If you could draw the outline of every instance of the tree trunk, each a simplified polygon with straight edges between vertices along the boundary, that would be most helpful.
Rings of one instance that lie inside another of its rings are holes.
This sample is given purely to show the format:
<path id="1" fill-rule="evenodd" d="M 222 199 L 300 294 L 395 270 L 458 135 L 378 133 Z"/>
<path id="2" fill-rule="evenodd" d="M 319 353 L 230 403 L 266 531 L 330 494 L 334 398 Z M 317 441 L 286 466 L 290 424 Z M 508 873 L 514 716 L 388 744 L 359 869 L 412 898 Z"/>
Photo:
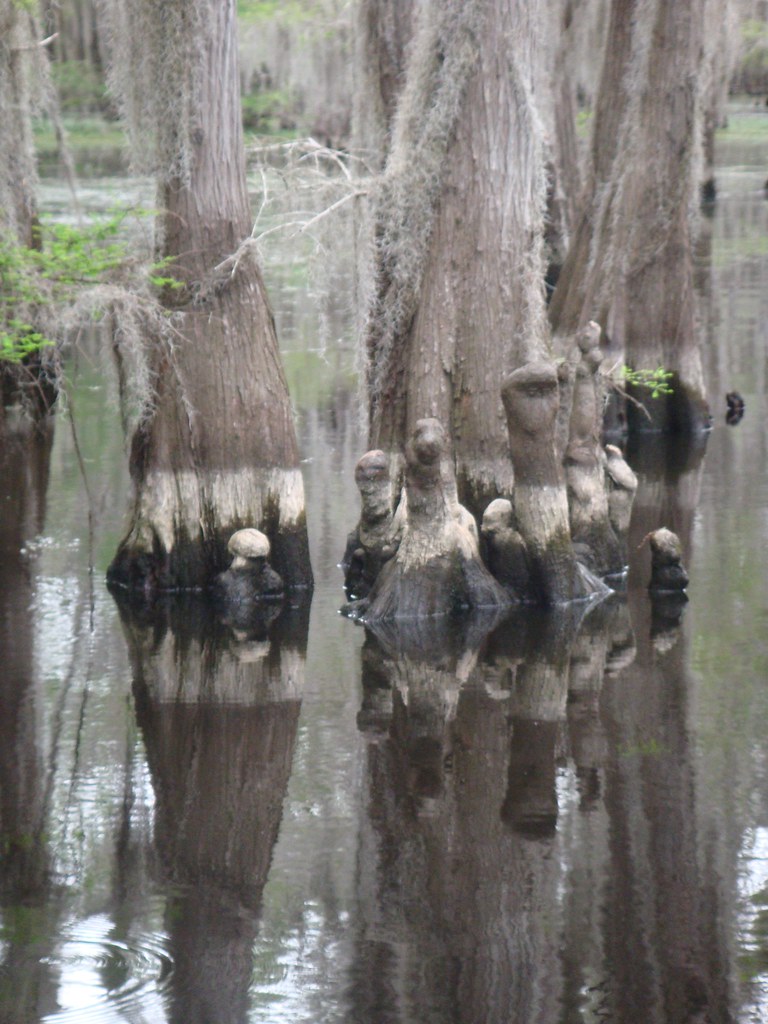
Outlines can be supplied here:
<path id="1" fill-rule="evenodd" d="M 476 516 L 494 496 L 511 493 L 512 477 L 507 431 L 500 395 L 500 380 L 518 365 L 544 353 L 547 343 L 543 295 L 543 219 L 545 184 L 540 125 L 531 100 L 537 41 L 537 10 L 514 0 L 496 0 L 492 3 L 431 0 L 420 7 L 394 126 L 393 140 L 375 210 L 375 283 L 366 330 L 371 447 L 400 452 L 418 419 L 435 416 L 453 438 L 460 498 Z"/>
<path id="2" fill-rule="evenodd" d="M 6 240 L 14 247 L 40 248 L 36 197 L 37 171 L 32 123 L 36 100 L 45 88 L 46 59 L 38 45 L 34 9 L 13 0 L 0 0 L 0 253 Z M 55 360 L 43 349 L 28 355 L 20 363 L 0 358 L 0 428 L 9 408 L 21 409 L 35 421 L 47 413 L 55 402 L 57 391 Z M 26 300 L 12 287 L 0 312 L 0 335 L 11 320 L 21 320 L 37 329 L 46 316 L 39 304 Z M 0 288 L 5 291 L 4 275 L 0 271 Z M 16 332 L 11 326 L 9 333 L 13 336 Z"/>
<path id="3" fill-rule="evenodd" d="M 270 536 L 273 564 L 289 587 L 310 585 L 303 490 L 291 407 L 264 285 L 252 250 L 238 248 L 251 230 L 240 116 L 233 0 L 199 0 L 158 5 L 135 0 L 116 15 L 127 19 L 128 36 L 119 38 L 123 61 L 134 61 L 136 93 L 123 93 L 123 103 L 139 130 L 153 134 L 149 150 L 160 178 L 159 254 L 170 261 L 169 270 L 181 287 L 165 289 L 170 316 L 164 338 L 153 338 L 149 361 L 155 391 L 147 414 L 132 437 L 131 464 L 135 495 L 131 526 L 108 573 L 111 583 L 148 590 L 204 587 L 226 565 L 226 540 L 237 529 L 253 526 Z"/>
<path id="4" fill-rule="evenodd" d="M 357 78 L 355 91 L 353 133 L 356 147 L 361 148 L 374 167 L 381 167 L 387 154 L 395 114 L 405 75 L 406 49 L 412 36 L 415 0 L 363 0 L 358 5 L 355 37 Z"/>
<path id="5" fill-rule="evenodd" d="M 36 199 L 37 173 L 32 129 L 35 47 L 31 18 L 25 7 L 14 0 L 0 0 L 0 232 L 10 232 L 22 245 L 33 246 L 33 229 L 37 220 Z"/>
<path id="6" fill-rule="evenodd" d="M 577 63 L 579 56 L 576 34 L 585 17 L 580 0 L 560 0 L 544 9 L 545 26 L 543 42 L 547 59 L 538 61 L 539 80 L 536 91 L 544 97 L 539 103 L 546 133 L 547 203 L 545 233 L 548 291 L 553 288 L 562 267 L 576 216 L 576 206 L 580 193 L 580 171 L 576 124 L 578 78 Z"/>
<path id="7" fill-rule="evenodd" d="M 689 433 L 703 429 L 709 423 L 700 357 L 695 333 L 692 276 L 691 207 L 698 195 L 698 161 L 702 124 L 698 77 L 702 66 L 704 0 L 682 0 L 671 5 L 663 0 L 614 0 L 595 119 L 590 185 L 582 216 L 551 304 L 551 319 L 557 331 L 566 336 L 591 319 L 599 321 L 626 362 L 635 369 L 654 369 L 660 365 L 673 372 L 672 394 L 654 400 L 641 396 L 650 413 L 652 429 Z M 649 422 L 631 404 L 627 413 L 631 426 L 644 430 Z"/>

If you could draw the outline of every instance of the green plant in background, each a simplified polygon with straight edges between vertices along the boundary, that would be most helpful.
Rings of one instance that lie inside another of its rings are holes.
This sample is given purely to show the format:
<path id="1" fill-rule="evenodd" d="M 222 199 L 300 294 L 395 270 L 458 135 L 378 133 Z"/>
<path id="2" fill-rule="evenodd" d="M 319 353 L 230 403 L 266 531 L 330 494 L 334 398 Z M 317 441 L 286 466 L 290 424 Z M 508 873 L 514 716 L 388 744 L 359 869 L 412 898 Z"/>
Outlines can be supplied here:
<path id="1" fill-rule="evenodd" d="M 733 78 L 733 89 L 737 92 L 744 92 L 751 95 L 759 95 L 768 91 L 768 22 L 757 19 L 746 19 L 741 27 L 742 37 L 739 56 Z"/>
<path id="2" fill-rule="evenodd" d="M 662 366 L 652 370 L 636 370 L 624 364 L 620 372 L 623 383 L 632 387 L 651 391 L 650 397 L 655 399 L 664 395 L 670 395 L 674 392 L 669 383 L 675 374 L 671 371 L 667 371 Z"/>
<path id="3" fill-rule="evenodd" d="M 167 273 L 167 261 L 155 262 L 148 267 L 133 254 L 124 238 L 126 217 L 153 215 L 151 210 L 121 210 L 80 227 L 61 223 L 43 222 L 35 229 L 35 246 L 22 245 L 8 233 L 0 233 L 0 360 L 17 363 L 54 344 L 54 339 L 44 325 L 53 322 L 56 310 L 73 303 L 85 288 L 132 277 L 135 283 L 148 283 L 157 288 L 177 288 L 181 285 Z"/>
<path id="4" fill-rule="evenodd" d="M 295 130 L 295 125 L 292 114 L 297 101 L 286 90 L 273 90 L 253 91 L 243 96 L 241 103 L 243 128 L 261 134 L 277 135 L 280 131 Z"/>
<path id="5" fill-rule="evenodd" d="M 26 358 L 53 344 L 52 340 L 46 337 L 30 324 L 18 318 L 13 318 L 0 326 L 0 360 L 15 363 L 20 363 Z"/>
<path id="6" fill-rule="evenodd" d="M 86 115 L 103 114 L 114 116 L 113 111 L 102 74 L 92 63 L 82 60 L 58 60 L 51 63 L 51 73 L 63 115 Z"/>

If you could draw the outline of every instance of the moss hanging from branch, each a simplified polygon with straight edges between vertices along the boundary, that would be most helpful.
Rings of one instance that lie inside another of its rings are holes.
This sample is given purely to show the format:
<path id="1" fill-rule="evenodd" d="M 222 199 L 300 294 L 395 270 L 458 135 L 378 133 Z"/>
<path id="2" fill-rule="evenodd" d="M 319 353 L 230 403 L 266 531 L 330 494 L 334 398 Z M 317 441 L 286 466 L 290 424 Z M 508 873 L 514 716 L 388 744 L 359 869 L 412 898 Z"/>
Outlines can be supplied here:
<path id="1" fill-rule="evenodd" d="M 205 59 L 205 39 L 204 32 L 206 0 L 187 0 L 158 3 L 154 0 L 105 0 L 104 15 L 113 55 L 109 75 L 110 87 L 127 125 L 131 140 L 131 161 L 134 172 L 157 176 L 161 183 L 178 182 L 189 183 L 196 136 L 207 128 L 202 122 L 199 94 Z M 132 28 L 138 24 L 145 30 L 139 35 Z"/>

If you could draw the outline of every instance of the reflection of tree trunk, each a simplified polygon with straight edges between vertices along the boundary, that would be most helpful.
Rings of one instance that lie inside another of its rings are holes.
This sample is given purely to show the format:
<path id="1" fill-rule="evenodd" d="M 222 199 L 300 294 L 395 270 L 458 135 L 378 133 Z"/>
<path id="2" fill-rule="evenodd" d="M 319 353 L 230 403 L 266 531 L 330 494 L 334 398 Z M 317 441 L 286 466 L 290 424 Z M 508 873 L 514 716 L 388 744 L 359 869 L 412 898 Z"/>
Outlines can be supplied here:
<path id="1" fill-rule="evenodd" d="M 389 646 L 376 657 L 369 641 L 366 651 L 363 685 L 367 698 L 381 692 L 384 676 L 389 674 L 393 704 L 388 735 L 382 735 L 381 711 L 368 748 L 366 799 L 359 863 L 359 885 L 366 916 L 359 924 L 349 1020 L 370 1022 L 451 1021 L 455 1024 L 488 1024 L 507 1021 L 552 1022 L 557 1013 L 559 967 L 555 927 L 557 862 L 552 852 L 552 831 L 511 829 L 507 813 L 511 788 L 525 789 L 527 779 L 517 769 L 534 761 L 544 786 L 529 787 L 527 802 L 535 818 L 551 820 L 554 786 L 553 729 L 535 737 L 527 759 L 515 733 L 537 722 L 562 723 L 565 705 L 564 647 L 541 658 L 529 647 L 523 617 L 498 629 L 480 656 L 476 646 L 461 651 L 434 643 L 420 660 L 414 648 Z M 517 667 L 529 649 L 528 675 Z M 518 712 L 510 735 L 509 716 Z"/>
<path id="2" fill-rule="evenodd" d="M 695 755 L 690 723 L 693 681 L 686 671 L 687 654 L 682 625 L 659 622 L 645 591 L 649 574 L 646 549 L 636 554 L 630 572 L 630 607 L 637 644 L 637 660 L 605 684 L 601 705 L 607 745 L 605 804 L 610 822 L 610 880 L 606 889 L 605 928 L 610 987 L 608 999 L 615 1020 L 642 1019 L 652 1024 L 682 1021 L 718 1023 L 732 1020 L 728 1007 L 729 967 L 718 917 L 718 880 L 710 875 L 711 866 L 703 855 L 695 795 Z M 690 552 L 690 538 L 701 473 L 701 451 L 670 452 L 645 474 L 641 466 L 633 529 L 638 538 L 663 523 L 680 535 L 685 552 Z"/>
<path id="3" fill-rule="evenodd" d="M 14 1024 L 34 1020 L 55 1009 L 56 983 L 46 959 L 57 930 L 46 917 L 51 892 L 49 876 L 50 856 L 45 836 L 45 781 L 40 746 L 40 700 L 35 681 L 34 654 L 35 634 L 33 573 L 25 546 L 43 527 L 52 431 L 50 423 L 44 429 L 19 436 L 0 430 L 0 648 L 3 660 L 0 680 L 0 905 L 3 909 L 3 946 L 0 956 L 0 1019 Z M 13 912 L 18 906 L 24 909 L 17 919 Z"/>
<path id="4" fill-rule="evenodd" d="M 717 919 L 705 897 L 718 886 L 716 880 L 704 877 L 697 818 L 689 716 L 691 681 L 685 670 L 685 643 L 680 635 L 666 634 L 662 646 L 653 643 L 647 598 L 639 593 L 632 603 L 633 620 L 639 640 L 637 662 L 604 690 L 603 709 L 609 751 L 606 773 L 606 805 L 610 822 L 610 881 L 607 887 L 605 926 L 611 982 L 609 1000 L 615 1020 L 641 1019 L 649 1024 L 666 1024 L 670 1021 L 722 1023 L 732 1018 L 727 1010 L 728 970 Z"/>
<path id="5" fill-rule="evenodd" d="M 40 712 L 34 681 L 34 645 L 35 623 L 32 616 L 33 586 L 31 567 L 23 548 L 43 527 L 52 429 L 22 437 L 0 437 L 0 649 L 3 653 L 3 669 L 0 673 L 0 828 L 2 834 L 2 887 L 13 893 L 35 893 L 45 881 L 47 855 L 43 843 L 43 772 L 38 744 L 38 716 Z"/>
<path id="6" fill-rule="evenodd" d="M 307 616 L 300 616 L 292 635 L 281 621 L 250 636 L 229 642 L 204 616 L 192 632 L 183 630 L 184 615 L 170 627 L 142 621 L 123 611 L 134 668 L 134 694 L 156 795 L 155 840 L 165 879 L 175 890 L 166 910 L 174 970 L 171 986 L 172 1021 L 196 1024 L 215 1019 L 223 1024 L 246 1021 L 253 948 L 262 896 L 280 823 L 283 800 L 291 768 L 303 681 Z"/>
<path id="7" fill-rule="evenodd" d="M 558 812 L 555 784 L 555 764 L 556 748 L 565 721 L 568 686 L 568 656 L 578 620 L 573 610 L 541 616 L 537 622 L 530 616 L 527 656 L 517 667 L 510 710 L 512 727 L 512 735 L 507 791 L 502 811 L 503 818 L 516 832 L 532 837 L 554 835 Z"/>
<path id="8" fill-rule="evenodd" d="M 600 716 L 600 699 L 605 677 L 633 660 L 635 648 L 626 602 L 617 599 L 600 605 L 587 618 L 573 646 L 569 671 L 568 711 L 568 737 L 580 801 L 561 817 L 559 829 L 568 859 L 568 877 L 563 919 L 562 957 L 564 980 L 564 1004 L 569 1007 L 589 1008 L 595 1019 L 603 1019 L 604 983 L 606 943 L 602 889 L 608 869 L 608 822 L 604 801 L 604 776 L 607 752 L 605 736 Z M 590 1013 L 584 1013 L 584 1019 L 591 1019 Z"/>
<path id="9" fill-rule="evenodd" d="M 590 610 L 579 623 L 575 610 L 553 616 L 517 612 L 483 641 L 479 635 L 465 650 L 443 637 L 430 641 L 425 623 L 416 632 L 382 634 L 382 647 L 369 638 L 364 649 L 363 708 L 358 720 L 367 737 L 367 769 L 358 874 L 360 905 L 349 1020 L 369 1022 L 547 1022 L 595 1017 L 623 1024 L 725 1024 L 730 1021 L 730 958 L 723 942 L 721 886 L 703 852 L 695 798 L 695 766 L 688 723 L 690 688 L 679 626 L 658 630 L 637 565 L 633 561 L 629 602 L 618 598 Z M 662 512 L 688 544 L 699 475 L 697 466 L 681 475 Z M 578 800 L 558 806 L 557 774 L 566 752 L 572 757 Z M 648 527 L 652 509 L 641 473 L 640 516 Z"/>

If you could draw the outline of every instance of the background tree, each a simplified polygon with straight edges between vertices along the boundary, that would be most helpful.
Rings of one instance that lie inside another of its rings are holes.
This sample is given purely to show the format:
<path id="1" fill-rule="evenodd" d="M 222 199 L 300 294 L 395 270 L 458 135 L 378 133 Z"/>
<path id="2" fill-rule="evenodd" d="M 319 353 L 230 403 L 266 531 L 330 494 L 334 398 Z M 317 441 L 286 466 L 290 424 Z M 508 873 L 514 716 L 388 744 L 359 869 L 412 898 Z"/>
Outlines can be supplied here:
<path id="1" fill-rule="evenodd" d="M 28 297 L 19 262 L 20 251 L 40 246 L 36 197 L 37 171 L 31 119 L 45 85 L 44 73 L 46 65 L 35 20 L 35 6 L 8 0 L 0 1 L 0 429 L 9 407 L 21 405 L 36 418 L 48 410 L 55 399 L 55 384 L 51 364 L 33 341 L 46 312 Z"/>
<path id="2" fill-rule="evenodd" d="M 310 584 L 303 491 L 292 412 L 271 313 L 253 247 L 247 243 L 252 225 L 246 184 L 239 98 L 234 0 L 178 0 L 160 5 L 144 0 L 133 0 L 110 7 L 115 57 L 113 81 L 134 139 L 133 152 L 144 154 L 143 166 L 157 174 L 160 212 L 156 221 L 157 249 L 173 279 L 162 296 L 168 311 L 166 328 L 148 340 L 146 353 L 151 387 L 131 440 L 131 469 L 136 494 L 130 528 L 108 573 L 112 583 L 151 590 L 202 586 L 224 565 L 226 541 L 234 530 L 252 525 L 271 537 L 273 563 L 290 587 Z"/>
<path id="3" fill-rule="evenodd" d="M 633 368 L 664 366 L 675 373 L 670 394 L 648 402 L 654 428 L 685 432 L 700 430 L 709 422 L 695 329 L 692 272 L 692 209 L 698 197 L 703 114 L 701 91 L 705 0 L 685 0 L 671 5 L 660 0 L 613 0 L 594 122 L 588 182 L 580 219 L 551 304 L 551 320 L 557 332 L 567 336 L 593 318 L 601 324 L 612 344 Z M 633 405 L 627 414 L 640 427 L 644 422 Z"/>
<path id="4" fill-rule="evenodd" d="M 371 165 L 380 168 L 385 160 L 389 147 L 394 119 L 405 75 L 406 53 L 413 34 L 416 5 L 413 0 L 361 0 L 357 5 L 357 17 L 355 25 L 355 104 L 353 112 L 353 141 L 370 159 Z"/>

